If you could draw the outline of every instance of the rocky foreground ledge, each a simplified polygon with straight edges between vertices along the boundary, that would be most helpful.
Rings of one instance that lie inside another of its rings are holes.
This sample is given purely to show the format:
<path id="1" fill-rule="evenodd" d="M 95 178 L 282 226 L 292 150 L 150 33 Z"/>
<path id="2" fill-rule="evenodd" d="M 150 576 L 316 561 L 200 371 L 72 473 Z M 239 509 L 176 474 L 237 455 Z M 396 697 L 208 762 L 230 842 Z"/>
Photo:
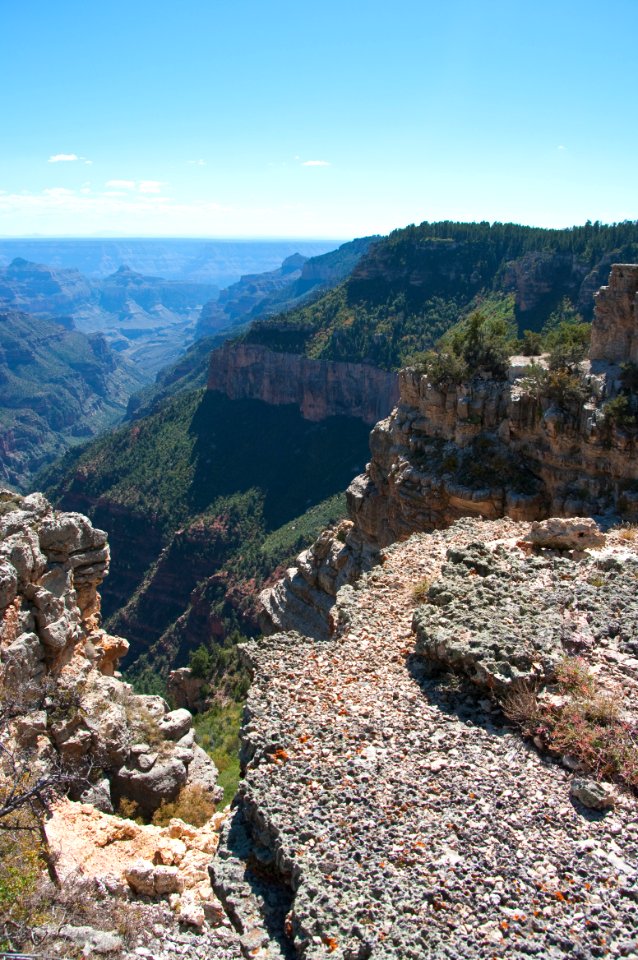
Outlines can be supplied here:
<path id="1" fill-rule="evenodd" d="M 8 810 L 14 797 L 37 788 L 50 868 L 58 884 L 55 895 L 43 888 L 48 905 L 36 913 L 44 925 L 30 936 L 34 946 L 45 943 L 44 953 L 68 949 L 87 955 L 125 955 L 126 943 L 136 945 L 139 954 L 168 960 L 185 954 L 222 960 L 238 956 L 237 940 L 210 886 L 206 868 L 215 850 L 222 814 L 215 815 L 198 831 L 174 817 L 164 829 L 113 815 L 114 807 L 148 819 L 163 803 L 175 800 L 185 788 L 197 789 L 199 797 L 214 803 L 222 796 L 213 762 L 195 742 L 192 716 L 186 709 L 171 710 L 160 696 L 138 696 L 117 672 L 118 659 L 126 652 L 129 643 L 101 629 L 99 585 L 108 571 L 109 550 L 105 533 L 80 514 L 55 511 L 41 494 L 22 496 L 0 489 L 0 808 L 5 839 L 12 826 Z M 90 904 L 93 926 L 72 921 Z M 64 909 L 65 923 L 45 920 Z M 119 925 L 129 930 L 126 939 L 118 934 Z"/>
<path id="2" fill-rule="evenodd" d="M 244 781 L 211 871 L 214 886 L 241 937 L 245 957 L 364 958 L 618 957 L 638 954 L 638 828 L 636 797 L 620 785 L 598 788 L 571 756 L 547 756 L 508 725 L 496 701 L 513 679 L 533 679 L 550 697 L 557 664 L 577 654 L 618 707 L 625 729 L 635 734 L 638 711 L 637 552 L 632 530 L 617 531 L 589 550 L 556 550 L 529 535 L 529 525 L 506 520 L 462 520 L 444 532 L 416 535 L 383 551 L 381 565 L 338 593 L 336 630 L 331 639 L 313 642 L 289 632 L 245 648 L 254 673 L 243 733 Z"/>

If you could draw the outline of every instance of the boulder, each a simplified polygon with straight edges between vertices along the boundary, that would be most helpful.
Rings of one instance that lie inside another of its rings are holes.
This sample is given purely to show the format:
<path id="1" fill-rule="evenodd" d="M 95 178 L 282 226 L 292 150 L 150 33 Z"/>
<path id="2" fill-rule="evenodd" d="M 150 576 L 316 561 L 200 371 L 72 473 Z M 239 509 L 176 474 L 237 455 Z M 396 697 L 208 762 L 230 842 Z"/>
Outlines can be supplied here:
<path id="1" fill-rule="evenodd" d="M 533 522 L 526 541 L 538 548 L 561 550 L 580 550 L 603 547 L 606 538 L 593 519 L 586 517 L 573 517 L 571 518 L 552 518 L 542 521 Z"/>
<path id="2" fill-rule="evenodd" d="M 163 737 L 168 740 L 176 741 L 183 737 L 192 727 L 192 716 L 190 712 L 183 707 L 165 714 L 158 722 L 158 728 Z"/>
<path id="3" fill-rule="evenodd" d="M 572 782 L 570 789 L 570 795 L 588 808 L 598 810 L 603 810 L 611 808 L 615 805 L 615 793 L 613 785 L 596 781 L 590 778 L 575 778 Z"/>
<path id="4" fill-rule="evenodd" d="M 158 759 L 149 770 L 144 771 L 126 766 L 121 767 L 115 774 L 114 785 L 118 794 L 134 800 L 145 814 L 150 815 L 159 807 L 162 801 L 173 801 L 187 781 L 187 769 L 183 762 L 172 755 L 165 759 Z"/>
<path id="5" fill-rule="evenodd" d="M 0 561 L 0 608 L 5 608 L 13 601 L 17 593 L 18 583 L 18 577 L 17 572 L 13 565 L 7 561 Z"/>

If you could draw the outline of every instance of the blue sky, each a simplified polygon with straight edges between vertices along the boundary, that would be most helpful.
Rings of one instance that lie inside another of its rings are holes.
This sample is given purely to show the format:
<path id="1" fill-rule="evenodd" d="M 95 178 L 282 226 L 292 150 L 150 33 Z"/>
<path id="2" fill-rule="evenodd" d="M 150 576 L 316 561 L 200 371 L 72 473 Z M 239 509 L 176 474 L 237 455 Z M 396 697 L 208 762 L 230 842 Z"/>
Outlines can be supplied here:
<path id="1" fill-rule="evenodd" d="M 422 0 L 328 0 L 306 4 L 284 0 L 180 0 L 129 0 L 10 3 L 2 3 L 0 50 L 2 146 L 0 153 L 0 235 L 74 235 L 243 236 L 352 238 L 430 219 L 505 220 L 548 226 L 638 218 L 638 126 L 635 121 L 638 0 L 618 0 L 611 6 L 574 0 L 449 0 L 445 3 Z"/>

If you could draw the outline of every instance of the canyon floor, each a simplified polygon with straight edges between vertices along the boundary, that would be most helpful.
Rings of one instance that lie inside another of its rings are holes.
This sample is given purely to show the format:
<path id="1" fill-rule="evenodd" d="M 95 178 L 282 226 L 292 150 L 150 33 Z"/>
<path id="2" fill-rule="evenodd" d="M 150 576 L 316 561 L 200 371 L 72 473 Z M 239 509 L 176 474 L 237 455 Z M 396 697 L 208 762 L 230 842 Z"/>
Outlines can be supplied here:
<path id="1" fill-rule="evenodd" d="M 246 649 L 255 673 L 243 736 L 247 768 L 235 812 L 226 827 L 212 872 L 215 886 L 242 937 L 244 956 L 317 958 L 331 954 L 351 960 L 368 958 L 614 957 L 638 955 L 638 827 L 635 796 L 616 786 L 613 810 L 591 810 L 569 794 L 575 773 L 524 740 L 507 722 L 493 700 L 450 672 L 434 675 L 414 652 L 415 583 L 440 577 L 448 550 L 480 540 L 511 555 L 513 566 L 525 564 L 529 555 L 519 544 L 530 525 L 504 520 L 486 522 L 466 520 L 441 533 L 416 535 L 383 551 L 382 564 L 339 594 L 337 631 L 330 641 L 313 642 L 294 634 L 278 634 Z M 594 643 L 581 622 L 572 636 L 601 685 L 620 700 L 628 725 L 635 721 L 638 662 L 622 639 L 625 620 L 636 615 L 621 588 L 617 608 L 590 615 L 621 619 Z M 627 590 L 635 580 L 635 546 L 618 531 L 608 534 L 605 548 L 543 564 L 523 588 L 532 604 L 540 601 L 542 591 L 563 582 L 576 592 L 605 588 L 606 571 L 624 571 Z M 497 621 L 501 611 L 489 608 L 486 613 Z"/>

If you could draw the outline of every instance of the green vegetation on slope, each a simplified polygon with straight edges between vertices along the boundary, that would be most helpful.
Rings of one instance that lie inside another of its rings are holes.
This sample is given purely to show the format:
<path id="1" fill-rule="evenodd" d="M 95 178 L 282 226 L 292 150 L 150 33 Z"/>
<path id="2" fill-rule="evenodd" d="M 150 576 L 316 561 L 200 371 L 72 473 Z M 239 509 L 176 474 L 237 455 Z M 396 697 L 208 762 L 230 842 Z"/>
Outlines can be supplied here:
<path id="1" fill-rule="evenodd" d="M 57 323 L 21 313 L 0 312 L 0 442 L 3 448 L 3 460 L 0 466 L 0 478 L 22 489 L 29 489 L 34 472 L 70 447 L 110 426 L 123 415 L 128 394 L 142 381 L 131 367 L 117 358 L 100 335 L 88 336 Z"/>
<path id="2" fill-rule="evenodd" d="M 245 335 L 247 340 L 279 351 L 301 353 L 314 358 L 368 362 L 384 368 L 399 368 L 415 353 L 430 349 L 447 329 L 489 300 L 515 294 L 514 316 L 519 329 L 540 330 L 566 297 L 588 320 L 591 316 L 594 291 L 607 280 L 611 262 L 638 260 L 638 222 L 604 226 L 597 223 L 565 230 L 547 230 L 510 224 L 471 224 L 444 222 L 407 227 L 376 243 L 343 283 L 313 303 L 254 324 Z"/>

